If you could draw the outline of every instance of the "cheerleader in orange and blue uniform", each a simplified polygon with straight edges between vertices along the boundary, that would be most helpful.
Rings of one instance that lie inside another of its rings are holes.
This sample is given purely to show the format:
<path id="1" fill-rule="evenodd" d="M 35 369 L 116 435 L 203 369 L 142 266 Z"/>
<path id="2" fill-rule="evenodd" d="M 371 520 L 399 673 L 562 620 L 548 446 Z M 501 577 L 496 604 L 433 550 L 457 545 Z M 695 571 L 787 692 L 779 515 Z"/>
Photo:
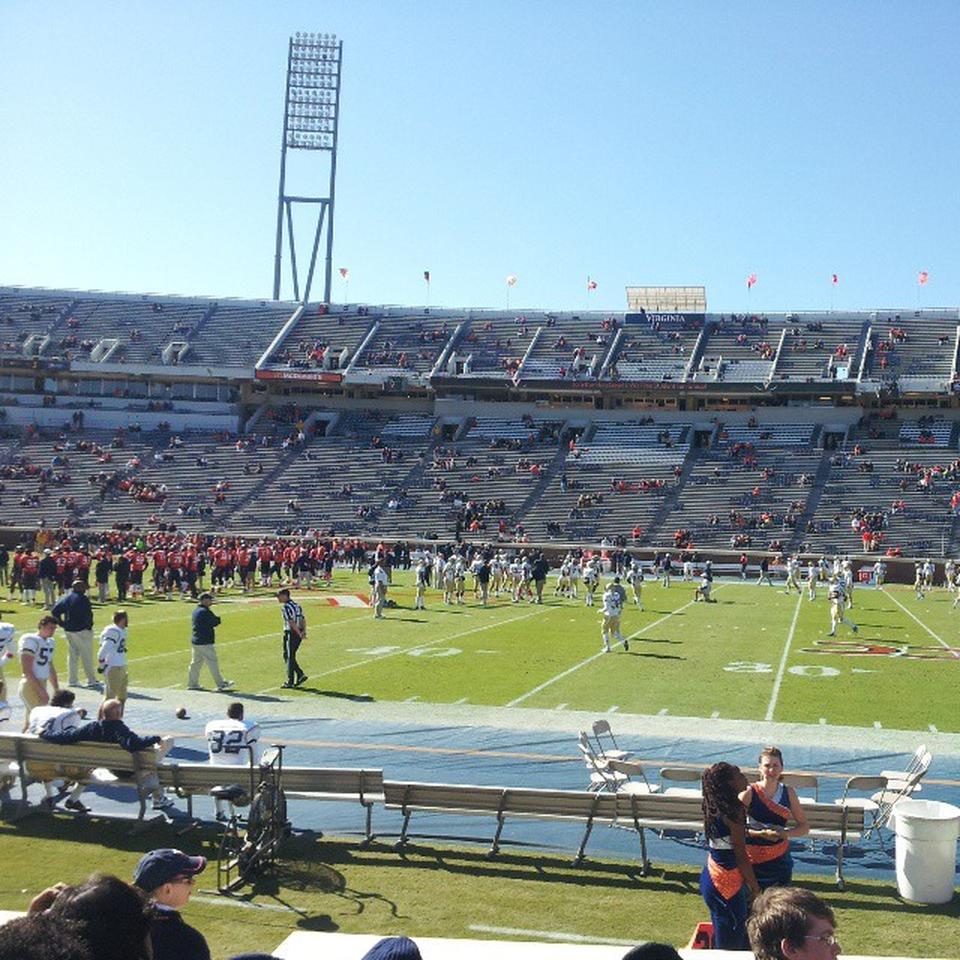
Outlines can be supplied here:
<path id="1" fill-rule="evenodd" d="M 776 885 L 787 886 L 791 884 L 793 863 L 790 851 L 790 838 L 804 836 L 810 831 L 801 805 L 794 790 L 780 782 L 783 772 L 783 759 L 781 751 L 775 747 L 764 747 L 759 758 L 760 779 L 740 794 L 740 798 L 747 810 L 747 851 L 761 890 Z M 788 828 L 787 823 L 792 820 L 795 825 Z"/>
<path id="2" fill-rule="evenodd" d="M 760 891 L 746 850 L 746 811 L 738 795 L 747 787 L 746 778 L 737 766 L 721 762 L 709 767 L 702 776 L 704 831 L 709 849 L 707 861 L 701 875 L 700 887 L 703 898 L 710 912 L 713 925 L 715 949 L 749 950 L 746 929 L 748 908 L 745 884 L 756 896 Z"/>

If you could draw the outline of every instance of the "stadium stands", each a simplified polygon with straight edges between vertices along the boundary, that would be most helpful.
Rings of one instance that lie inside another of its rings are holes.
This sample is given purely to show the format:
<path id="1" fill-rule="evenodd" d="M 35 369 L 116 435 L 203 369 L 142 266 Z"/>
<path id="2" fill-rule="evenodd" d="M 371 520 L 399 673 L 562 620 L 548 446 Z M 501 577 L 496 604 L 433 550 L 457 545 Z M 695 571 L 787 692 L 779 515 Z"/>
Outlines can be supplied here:
<path id="1" fill-rule="evenodd" d="M 643 546 L 694 545 L 719 549 L 761 548 L 937 552 L 955 544 L 957 422 L 951 390 L 957 367 L 958 311 L 714 315 L 475 311 L 282 303 L 8 288 L 0 288 L 0 467 L 4 472 L 0 517 L 10 526 L 75 525 L 89 528 L 119 524 L 262 532 L 326 529 L 366 536 L 628 541 Z"/>

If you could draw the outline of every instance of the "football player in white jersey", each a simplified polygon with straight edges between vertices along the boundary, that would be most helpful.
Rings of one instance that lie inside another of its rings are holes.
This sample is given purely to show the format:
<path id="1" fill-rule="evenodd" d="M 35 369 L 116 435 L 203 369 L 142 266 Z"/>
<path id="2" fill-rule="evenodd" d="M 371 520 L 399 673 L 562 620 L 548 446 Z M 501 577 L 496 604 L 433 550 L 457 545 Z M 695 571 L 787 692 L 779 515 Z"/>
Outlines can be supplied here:
<path id="1" fill-rule="evenodd" d="M 623 643 L 625 650 L 629 650 L 629 643 L 621 634 L 620 623 L 623 606 L 621 596 L 612 583 L 607 588 L 602 596 L 600 613 L 602 618 L 601 637 L 604 652 L 611 652 L 611 638 Z"/>
<path id="2" fill-rule="evenodd" d="M 0 702 L 5 704 L 8 698 L 5 679 L 3 670 L 6 660 L 11 659 L 15 656 L 15 648 L 13 640 L 16 629 L 13 624 L 6 622 L 0 622 Z"/>
<path id="3" fill-rule="evenodd" d="M 565 559 L 561 564 L 557 571 L 556 576 L 557 580 L 555 590 L 555 596 L 568 596 L 570 592 L 570 567 L 569 562 Z"/>
<path id="4" fill-rule="evenodd" d="M 854 604 L 853 597 L 855 580 L 852 562 L 851 558 L 845 558 L 842 565 L 842 573 L 841 580 L 845 588 L 846 604 L 848 608 L 853 608 Z"/>
<path id="5" fill-rule="evenodd" d="M 640 561 L 634 560 L 631 565 L 626 574 L 626 580 L 631 586 L 634 600 L 639 610 L 643 611 L 642 592 L 644 580 L 644 575 Z"/>
<path id="6" fill-rule="evenodd" d="M 490 563 L 491 577 L 490 586 L 495 597 L 499 597 L 504 587 L 504 578 L 506 566 L 506 562 L 502 553 L 498 552 L 494 556 Z"/>
<path id="7" fill-rule="evenodd" d="M 831 610 L 831 629 L 828 635 L 835 636 L 837 625 L 843 623 L 850 627 L 854 633 L 858 633 L 858 626 L 845 616 L 845 590 L 843 581 L 831 576 L 828 594 Z"/>
<path id="8" fill-rule="evenodd" d="M 593 607 L 595 595 L 599 582 L 599 570 L 593 559 L 586 564 L 583 574 L 583 580 L 585 588 L 585 606 Z"/>
<path id="9" fill-rule="evenodd" d="M 580 561 L 575 557 L 571 557 L 570 564 L 570 594 L 573 600 L 579 600 L 579 586 L 582 580 L 582 567 Z"/>
<path id="10" fill-rule="evenodd" d="M 796 556 L 787 557 L 786 564 L 786 579 L 784 593 L 789 594 L 793 588 L 800 594 L 802 590 L 798 577 L 799 569 L 799 560 Z"/>
<path id="11" fill-rule="evenodd" d="M 956 572 L 956 565 L 954 559 L 947 559 L 944 566 L 944 587 L 947 591 L 951 591 L 953 588 Z M 0 625 L 0 630 L 2 630 L 2 625 Z"/>
<path id="12" fill-rule="evenodd" d="M 98 657 L 98 672 L 103 673 L 105 682 L 104 699 L 118 699 L 125 705 L 128 687 L 127 662 L 127 638 L 128 616 L 125 610 L 117 610 L 112 617 L 113 622 L 101 631 Z"/>
<path id="13" fill-rule="evenodd" d="M 924 583 L 924 588 L 927 590 L 932 589 L 933 585 L 935 568 L 931 560 L 929 558 L 925 560 L 923 567 Z"/>
<path id="14" fill-rule="evenodd" d="M 916 599 L 925 599 L 924 586 L 924 577 L 923 564 L 919 561 L 915 561 L 915 575 L 914 586 Z"/>
<path id="15" fill-rule="evenodd" d="M 442 573 L 443 603 L 449 605 L 454 603 L 456 575 L 456 562 L 452 557 L 444 565 Z"/>
<path id="16" fill-rule="evenodd" d="M 35 707 L 48 704 L 50 695 L 59 689 L 58 677 L 53 662 L 56 640 L 54 634 L 58 622 L 52 615 L 44 615 L 39 621 L 36 633 L 23 633 L 19 639 L 18 650 L 22 673 L 22 678 L 19 685 L 19 694 L 24 704 L 25 712 L 23 730 L 27 729 L 30 711 Z"/>
<path id="17" fill-rule="evenodd" d="M 806 574 L 808 600 L 813 602 L 816 598 L 816 588 L 818 577 L 818 568 L 812 560 L 808 564 Z"/>
<path id="18" fill-rule="evenodd" d="M 424 602 L 425 591 L 430 572 L 430 567 L 426 560 L 421 558 L 416 567 L 415 572 L 416 595 L 415 596 L 415 609 L 421 610 L 425 609 Z"/>
<path id="19" fill-rule="evenodd" d="M 886 565 L 882 560 L 877 560 L 874 565 L 874 577 L 875 583 L 878 588 L 883 586 L 885 582 L 886 570 Z"/>
<path id="20" fill-rule="evenodd" d="M 242 703 L 235 702 L 228 705 L 226 718 L 209 721 L 205 729 L 210 764 L 220 766 L 248 767 L 251 763 L 255 765 L 259 764 L 262 750 L 260 743 L 260 728 L 256 722 L 244 718 L 244 708 Z M 216 800 L 217 818 L 222 820 L 229 814 L 226 801 Z"/>
<path id="21" fill-rule="evenodd" d="M 69 732 L 85 722 L 84 714 L 74 708 L 75 693 L 63 688 L 52 695 L 49 704 L 35 707 L 30 711 L 27 728 L 29 733 L 38 736 L 42 733 L 57 734 Z M 56 767 L 31 762 L 28 772 L 31 777 L 43 782 L 46 795 L 45 805 L 49 810 L 66 794 L 65 807 L 76 812 L 87 812 L 88 808 L 79 800 L 84 788 L 82 784 L 74 782 L 71 790 L 67 785 L 68 781 L 56 777 Z"/>

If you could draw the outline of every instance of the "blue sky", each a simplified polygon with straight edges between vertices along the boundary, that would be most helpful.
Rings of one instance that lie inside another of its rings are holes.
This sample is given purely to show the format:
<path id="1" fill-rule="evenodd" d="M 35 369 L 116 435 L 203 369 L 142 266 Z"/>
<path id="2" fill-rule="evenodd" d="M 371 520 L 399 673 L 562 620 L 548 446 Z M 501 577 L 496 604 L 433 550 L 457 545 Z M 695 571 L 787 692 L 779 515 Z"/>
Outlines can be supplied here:
<path id="1" fill-rule="evenodd" d="M 326 3 L 181 0 L 0 0 L 0 283 L 267 298 L 271 291 L 279 147 L 287 37 L 296 30 L 335 31 L 345 42 L 334 267 L 350 268 L 349 299 L 378 303 L 424 303 L 423 269 L 431 270 L 433 304 L 503 307 L 507 274 L 520 277 L 511 295 L 513 306 L 583 309 L 587 275 L 599 283 L 590 306 L 623 310 L 625 284 L 704 283 L 712 310 L 823 308 L 831 302 L 830 274 L 839 273 L 836 308 L 960 304 L 957 182 L 960 6 L 955 2 L 655 2 L 332 0 Z M 744 278 L 753 271 L 760 278 L 748 301 Z M 930 272 L 928 288 L 916 288 L 920 268 Z"/>

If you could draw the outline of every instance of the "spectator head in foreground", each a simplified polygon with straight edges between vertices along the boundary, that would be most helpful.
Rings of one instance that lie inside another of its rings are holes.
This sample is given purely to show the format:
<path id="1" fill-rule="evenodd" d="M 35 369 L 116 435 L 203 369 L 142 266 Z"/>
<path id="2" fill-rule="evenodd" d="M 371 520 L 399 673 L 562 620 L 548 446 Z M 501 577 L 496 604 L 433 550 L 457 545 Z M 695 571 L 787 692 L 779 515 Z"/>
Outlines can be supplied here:
<path id="1" fill-rule="evenodd" d="M 634 947 L 624 955 L 623 960 L 682 960 L 681 956 L 674 946 L 661 943 L 649 942 Z"/>
<path id="2" fill-rule="evenodd" d="M 757 960 L 832 960 L 842 952 L 835 933 L 836 922 L 833 912 L 827 904 L 810 891 L 793 887 L 771 887 L 760 895 L 754 902 L 747 926 L 750 945 Z"/>
<path id="3" fill-rule="evenodd" d="M 0 927 L 0 960 L 94 960 L 89 948 L 84 940 L 79 925 L 40 914 L 34 914 L 14 919 Z"/>
<path id="4" fill-rule="evenodd" d="M 82 938 L 89 948 L 91 956 L 97 960 L 151 960 L 153 955 L 150 942 L 150 933 L 155 909 L 144 892 L 114 876 L 94 874 L 82 883 L 57 890 L 48 911 L 48 915 L 58 919 L 77 922 L 80 926 Z"/>
<path id="5" fill-rule="evenodd" d="M 421 954 L 415 942 L 409 938 L 404 936 L 382 938 L 365 954 L 362 960 L 421 960 Z"/>
<path id="6" fill-rule="evenodd" d="M 163 848 L 151 851 L 143 856 L 134 871 L 133 880 L 136 886 L 153 897 L 156 902 L 176 909 L 185 905 L 189 899 L 195 877 L 205 869 L 207 862 L 203 856 L 191 857 L 176 849 Z"/>

